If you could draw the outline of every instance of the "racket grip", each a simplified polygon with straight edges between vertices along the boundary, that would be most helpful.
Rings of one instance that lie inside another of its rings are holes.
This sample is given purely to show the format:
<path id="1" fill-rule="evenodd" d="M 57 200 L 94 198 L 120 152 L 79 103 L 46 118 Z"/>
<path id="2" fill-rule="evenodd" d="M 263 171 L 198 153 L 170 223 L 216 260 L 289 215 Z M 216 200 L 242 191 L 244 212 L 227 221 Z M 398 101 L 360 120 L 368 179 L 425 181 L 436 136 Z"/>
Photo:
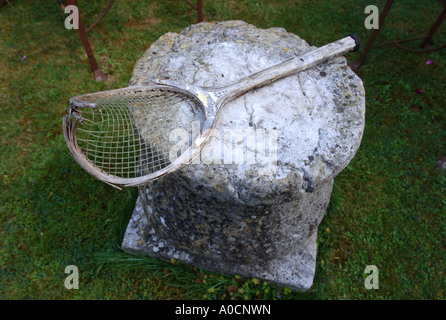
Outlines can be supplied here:
<path id="1" fill-rule="evenodd" d="M 352 34 L 348 36 L 313 50 L 311 50 L 299 56 L 254 74 L 224 88 L 230 97 L 231 99 L 241 95 L 252 89 L 260 87 L 296 73 L 306 70 L 314 66 L 322 63 L 353 50 L 358 50 L 360 41 L 356 35 Z"/>
<path id="2" fill-rule="evenodd" d="M 352 51 L 357 51 L 359 49 L 360 45 L 360 39 L 356 34 L 352 33 L 349 36 L 353 38 L 355 41 L 356 46 L 354 47 Z"/>

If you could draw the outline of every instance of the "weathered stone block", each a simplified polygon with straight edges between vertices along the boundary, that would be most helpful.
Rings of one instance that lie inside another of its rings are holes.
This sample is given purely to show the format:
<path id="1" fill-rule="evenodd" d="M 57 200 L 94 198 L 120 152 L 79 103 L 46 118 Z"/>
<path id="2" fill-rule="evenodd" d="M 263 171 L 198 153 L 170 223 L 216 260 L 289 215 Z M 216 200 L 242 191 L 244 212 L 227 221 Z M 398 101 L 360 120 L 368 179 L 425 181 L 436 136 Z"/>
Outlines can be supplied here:
<path id="1" fill-rule="evenodd" d="M 216 125 L 216 133 L 198 159 L 192 164 L 140 188 L 140 196 L 122 245 L 122 249 L 165 259 L 173 258 L 205 268 L 221 272 L 265 279 L 301 291 L 307 290 L 312 284 L 315 269 L 317 229 L 323 217 L 330 199 L 334 177 L 343 170 L 354 156 L 360 144 L 364 128 L 365 106 L 365 95 L 362 81 L 349 69 L 343 56 L 250 92 L 228 103 L 221 112 Z M 193 25 L 178 34 L 168 33 L 152 44 L 135 66 L 129 85 L 144 85 L 157 78 L 166 78 L 205 87 L 217 87 L 226 85 L 312 49 L 303 39 L 280 28 L 260 29 L 241 21 L 228 21 Z M 191 119 L 182 118 L 180 111 L 170 110 L 173 127 L 191 128 Z"/>

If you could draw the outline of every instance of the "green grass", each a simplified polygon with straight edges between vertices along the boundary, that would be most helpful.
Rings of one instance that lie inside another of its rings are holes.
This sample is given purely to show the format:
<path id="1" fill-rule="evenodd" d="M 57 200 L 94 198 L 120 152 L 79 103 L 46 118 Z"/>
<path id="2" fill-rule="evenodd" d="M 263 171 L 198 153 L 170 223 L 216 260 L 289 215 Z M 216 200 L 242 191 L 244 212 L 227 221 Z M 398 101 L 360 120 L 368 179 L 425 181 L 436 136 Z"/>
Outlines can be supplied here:
<path id="1" fill-rule="evenodd" d="M 274 299 L 280 291 L 282 299 L 445 299 L 446 173 L 436 166 L 437 158 L 446 155 L 445 116 L 446 50 L 420 54 L 414 54 L 387 47 L 373 50 L 357 73 L 363 79 L 367 96 L 366 128 L 360 149 L 350 164 L 336 179 L 331 204 L 319 228 L 317 266 L 313 287 L 307 293 L 299 294 L 257 280 L 220 275 L 183 265 L 122 253 L 119 247 L 137 196 L 136 188 L 118 191 L 90 177 L 70 158 L 61 133 L 61 122 L 67 101 L 76 94 L 127 86 L 135 62 L 153 42 L 166 32 L 178 32 L 197 20 L 195 13 L 183 1 L 117 1 L 107 16 L 89 35 L 97 59 L 103 71 L 110 76 L 106 83 L 98 83 L 93 80 L 86 55 L 76 33 L 63 27 L 65 15 L 55 1 L 10 0 L 11 5 L 0 6 L 0 188 L 0 299 Z M 205 20 L 243 20 L 262 28 L 282 27 L 319 46 L 355 31 L 365 41 L 372 32 L 364 27 L 366 1 L 295 1 L 203 0 Z M 434 1 L 396 1 L 376 42 L 381 42 L 421 35 L 427 32 L 442 8 Z M 107 4 L 107 0 L 90 2 L 78 0 L 85 24 L 90 25 Z M 80 268 L 79 290 L 68 290 L 64 288 L 65 266 L 73 264 Z M 376 265 L 379 269 L 379 290 L 366 290 L 364 285 L 366 265 Z M 446 43 L 445 23 L 434 38 L 435 46 Z M 353 53 L 348 58 L 357 59 L 360 53 Z M 381 9 L 385 0 L 374 2 Z M 417 94 L 416 88 L 424 89 L 424 94 Z M 426 65 L 425 60 L 432 60 L 434 64 Z M 406 44 L 416 48 L 418 42 Z"/>

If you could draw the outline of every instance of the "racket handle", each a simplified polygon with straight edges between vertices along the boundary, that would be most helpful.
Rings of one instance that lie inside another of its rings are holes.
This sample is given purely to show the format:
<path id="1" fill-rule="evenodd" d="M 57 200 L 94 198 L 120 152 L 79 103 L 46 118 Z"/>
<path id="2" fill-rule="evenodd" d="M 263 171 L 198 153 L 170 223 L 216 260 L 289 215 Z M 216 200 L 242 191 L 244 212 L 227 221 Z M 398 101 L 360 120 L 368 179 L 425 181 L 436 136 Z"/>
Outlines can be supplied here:
<path id="1" fill-rule="evenodd" d="M 302 55 L 284 62 L 254 74 L 224 88 L 226 93 L 227 91 L 231 97 L 231 99 L 241 95 L 252 89 L 266 85 L 280 79 L 307 69 L 341 55 L 359 48 L 359 39 L 356 35 L 352 34 L 346 37 L 305 53 Z"/>
<path id="2" fill-rule="evenodd" d="M 356 34 L 352 33 L 348 36 L 352 37 L 355 41 L 356 45 L 353 49 L 352 51 L 357 51 L 359 49 L 360 45 L 360 39 Z"/>

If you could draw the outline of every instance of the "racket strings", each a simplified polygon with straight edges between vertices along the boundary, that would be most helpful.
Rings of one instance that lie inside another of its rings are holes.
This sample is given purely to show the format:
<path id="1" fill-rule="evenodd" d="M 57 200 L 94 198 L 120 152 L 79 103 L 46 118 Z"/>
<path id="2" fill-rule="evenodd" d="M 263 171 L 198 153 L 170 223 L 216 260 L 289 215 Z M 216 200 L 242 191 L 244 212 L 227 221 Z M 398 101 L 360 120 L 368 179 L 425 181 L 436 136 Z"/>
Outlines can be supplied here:
<path id="1" fill-rule="evenodd" d="M 194 101 L 182 93 L 155 88 L 147 92 L 113 96 L 102 98 L 91 102 L 96 103 L 96 107 L 82 109 L 83 122 L 77 124 L 76 141 L 81 151 L 95 166 L 112 175 L 125 179 L 141 177 L 164 169 L 171 164 L 170 151 L 176 142 L 169 139 L 169 133 L 178 125 L 175 120 L 170 118 L 173 114 L 179 116 L 185 122 L 192 122 L 197 112 L 197 107 Z"/>

